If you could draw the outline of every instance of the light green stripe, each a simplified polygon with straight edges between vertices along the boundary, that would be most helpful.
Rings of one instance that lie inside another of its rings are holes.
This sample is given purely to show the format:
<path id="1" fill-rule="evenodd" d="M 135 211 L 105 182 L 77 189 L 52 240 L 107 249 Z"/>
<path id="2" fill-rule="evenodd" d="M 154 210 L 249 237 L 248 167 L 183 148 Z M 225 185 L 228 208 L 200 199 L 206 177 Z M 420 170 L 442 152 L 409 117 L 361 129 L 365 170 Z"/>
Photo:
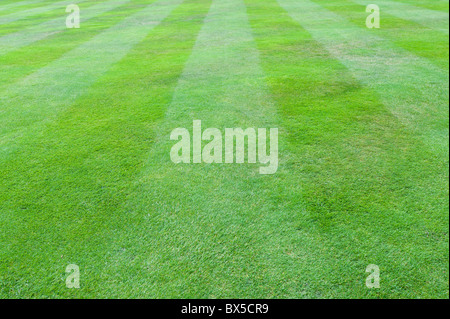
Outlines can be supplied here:
<path id="1" fill-rule="evenodd" d="M 448 73 L 439 69 L 427 60 L 416 56 L 375 35 L 376 30 L 357 27 L 340 16 L 308 0 L 301 1 L 285 0 L 278 0 L 280 5 L 319 42 L 323 44 L 331 54 L 337 58 L 364 84 L 377 91 L 385 105 L 406 125 L 413 129 L 417 134 L 421 135 L 434 150 L 443 154 L 448 153 L 448 122 L 442 120 L 448 117 Z"/>
<path id="2" fill-rule="evenodd" d="M 61 14 L 66 16 L 65 10 L 65 6 L 72 4 L 76 4 L 85 0 L 66 0 L 64 1 L 58 2 L 45 6 L 17 12 L 1 17 L 0 18 L 0 25 L 10 23 L 18 20 L 23 19 L 29 16 L 36 15 L 48 12 L 57 9 L 61 9 Z"/>
<path id="3" fill-rule="evenodd" d="M 118 254 L 108 262 L 110 274 L 118 273 L 117 267 L 132 256 L 141 256 L 137 267 L 148 266 L 153 271 L 143 273 L 138 282 L 147 288 L 144 296 L 155 298 L 177 298 L 270 297 L 266 287 L 272 287 L 279 293 L 287 286 L 292 287 L 292 278 L 298 278 L 296 273 L 292 271 L 292 259 L 282 252 L 287 240 L 283 233 L 286 229 L 283 213 L 274 210 L 271 202 L 266 196 L 279 179 L 279 175 L 265 176 L 259 175 L 260 164 L 175 164 L 170 161 L 170 148 L 175 142 L 169 140 L 170 131 L 178 127 L 184 127 L 192 131 L 192 120 L 202 120 L 203 129 L 210 127 L 222 129 L 226 127 L 257 128 L 277 127 L 277 115 L 264 80 L 264 74 L 260 66 L 259 54 L 249 25 L 245 6 L 242 0 L 214 0 L 184 71 L 180 79 L 164 120 L 156 126 L 159 133 L 146 165 L 122 214 L 130 227 L 117 234 L 118 242 L 122 246 L 136 247 L 135 250 Z M 121 272 L 120 283 L 129 282 L 129 272 Z M 144 246 L 138 245 L 143 241 L 147 242 Z M 184 286 L 190 289 L 179 289 Z"/>
<path id="4" fill-rule="evenodd" d="M 0 11 L 2 11 L 18 7 L 27 5 L 32 4 L 38 3 L 44 1 L 42 0 L 36 0 L 32 1 L 24 1 L 12 3 L 6 5 L 2 5 L 0 8 Z"/>
<path id="5" fill-rule="evenodd" d="M 11 86 L 0 99 L 2 107 L 0 111 L 1 126 L 0 130 L 2 151 L 12 150 L 7 146 L 11 142 L 17 143 L 17 138 L 25 133 L 27 127 L 36 122 L 53 119 L 60 110 L 68 106 L 115 63 L 123 58 L 132 47 L 144 39 L 149 32 L 165 18 L 169 15 L 172 10 L 180 4 L 183 0 L 159 0 L 93 38 L 89 41 L 69 52 L 59 59 L 34 73 L 18 83 Z"/>
<path id="6" fill-rule="evenodd" d="M 114 248 L 117 243 L 115 231 L 126 223 L 126 217 L 121 214 L 120 207 L 126 199 L 135 176 L 140 170 L 153 139 L 152 135 L 154 122 L 162 117 L 194 44 L 211 0 L 186 0 L 178 7 L 122 60 L 111 67 L 84 95 L 58 116 L 57 120 L 33 131 L 10 160 L 0 166 L 0 212 L 0 273 L 6 274 L 1 278 L 0 297 L 53 296 L 60 298 L 74 298 L 73 291 L 68 290 L 64 285 L 52 285 L 53 278 L 58 278 L 58 268 L 67 266 L 59 253 L 62 249 L 66 259 L 75 260 L 81 265 L 89 265 L 92 272 L 84 277 L 83 284 L 88 290 L 79 289 L 76 298 L 127 296 L 115 280 L 102 280 L 96 275 L 101 273 L 109 256 L 117 252 Z M 149 4 L 148 0 L 135 1 L 127 9 L 136 12 Z M 87 221 L 82 223 L 65 223 L 61 225 L 59 221 L 72 219 Z M 136 286 L 137 297 L 145 295 L 145 288 Z M 34 204 L 35 198 L 45 197 L 45 203 Z M 21 208 L 25 202 L 33 206 L 25 212 Z M 91 245 L 84 245 L 85 240 L 90 241 Z M 53 238 L 65 238 L 61 242 Z M 69 241 L 75 244 L 67 247 Z M 126 267 L 127 263 L 119 265 Z"/>
<path id="7" fill-rule="evenodd" d="M 66 15 L 62 15 L 59 17 L 38 25 L 32 26 L 21 31 L 13 33 L 0 37 L 0 55 L 16 50 L 22 47 L 43 39 L 51 35 L 66 29 Z M 81 23 L 114 9 L 130 1 L 131 0 L 110 0 L 112 1 L 103 2 L 84 9 L 81 13 Z"/>
<path id="8" fill-rule="evenodd" d="M 259 103 L 258 97 L 267 90 L 263 80 L 263 72 L 259 65 L 259 54 L 248 24 L 244 3 L 240 0 L 225 1 L 221 3 L 215 0 L 209 13 L 180 81 L 171 106 L 168 111 L 168 121 L 183 121 L 187 123 L 193 119 L 193 112 L 200 118 L 214 121 L 214 125 L 265 125 L 267 121 L 272 122 L 272 116 L 267 116 Z M 216 96 L 222 96 L 226 97 L 224 101 L 217 101 Z M 226 112 L 227 116 L 217 116 L 216 112 Z M 185 115 L 189 115 L 189 119 L 186 119 Z M 254 95 L 255 99 L 249 98 Z"/>
<path id="9" fill-rule="evenodd" d="M 449 34 L 449 16 L 448 12 L 437 11 L 424 8 L 420 8 L 412 5 L 397 2 L 382 0 L 373 1 L 365 0 L 351 0 L 354 2 L 365 6 L 369 4 L 376 3 L 380 7 L 381 19 L 384 12 L 402 19 L 412 21 L 447 34 Z"/>

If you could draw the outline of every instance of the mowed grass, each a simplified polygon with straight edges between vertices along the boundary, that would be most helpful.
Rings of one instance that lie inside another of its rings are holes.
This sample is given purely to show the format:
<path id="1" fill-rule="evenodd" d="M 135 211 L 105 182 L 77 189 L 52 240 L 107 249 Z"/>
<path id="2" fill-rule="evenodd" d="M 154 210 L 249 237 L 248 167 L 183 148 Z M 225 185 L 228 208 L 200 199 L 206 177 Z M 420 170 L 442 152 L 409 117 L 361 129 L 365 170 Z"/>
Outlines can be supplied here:
<path id="1" fill-rule="evenodd" d="M 423 23 L 399 17 L 382 9 L 382 29 L 365 29 L 365 8 L 359 1 L 339 0 L 154 0 L 132 0 L 82 23 L 81 29 L 64 29 L 0 56 L 0 298 L 449 298 L 448 143 L 448 35 Z M 173 164 L 170 160 L 170 131 L 177 127 L 190 127 L 195 119 L 202 120 L 204 127 L 277 127 L 280 131 L 280 166 L 276 175 L 258 175 L 259 164 Z M 0 26 L 0 38 L 65 15 L 63 6 Z M 433 9 L 440 18 L 448 9 L 448 1 L 398 0 L 429 15 Z M 0 19 L 54 3 L 47 0 L 14 7 L 15 1 L 1 1 Z M 65 267 L 73 263 L 81 268 L 81 289 L 67 289 Z M 368 264 L 377 264 L 381 271 L 381 288 L 369 290 L 365 284 Z M 300 9 L 307 7 L 322 13 L 312 17 Z M 80 1 L 82 11 L 98 2 Z M 110 30 L 124 21 L 135 25 Z M 379 68 L 366 61 L 383 63 Z"/>

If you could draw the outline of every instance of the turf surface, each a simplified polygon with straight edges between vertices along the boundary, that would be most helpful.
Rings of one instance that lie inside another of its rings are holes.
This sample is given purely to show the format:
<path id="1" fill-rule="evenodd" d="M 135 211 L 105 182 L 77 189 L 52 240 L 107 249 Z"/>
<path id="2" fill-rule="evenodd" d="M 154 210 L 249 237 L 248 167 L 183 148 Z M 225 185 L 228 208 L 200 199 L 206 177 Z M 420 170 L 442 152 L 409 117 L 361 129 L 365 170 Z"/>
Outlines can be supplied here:
<path id="1" fill-rule="evenodd" d="M 448 143 L 448 1 L 380 0 L 381 29 L 366 29 L 365 0 L 124 0 L 78 1 L 82 16 L 81 29 L 65 29 L 65 5 L 76 1 L 0 1 L 0 298 L 449 298 Z M 275 175 L 259 175 L 259 164 L 173 164 L 170 159 L 170 132 L 176 127 L 190 128 L 198 118 L 204 127 L 279 128 L 280 167 Z M 66 265 L 79 264 L 81 271 L 81 289 L 66 289 Z M 369 263 L 381 267 L 381 288 L 369 290 L 365 284 Z"/>

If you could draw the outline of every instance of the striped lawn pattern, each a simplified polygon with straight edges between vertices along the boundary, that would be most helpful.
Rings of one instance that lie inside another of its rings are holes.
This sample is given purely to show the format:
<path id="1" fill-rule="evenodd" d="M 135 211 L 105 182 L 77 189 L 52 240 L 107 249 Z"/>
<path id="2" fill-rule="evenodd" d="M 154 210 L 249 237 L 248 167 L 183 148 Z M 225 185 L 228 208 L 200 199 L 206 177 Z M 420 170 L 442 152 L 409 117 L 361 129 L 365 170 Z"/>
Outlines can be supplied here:
<path id="1" fill-rule="evenodd" d="M 417 128 L 418 134 L 423 135 L 429 145 L 439 152 L 448 152 L 448 127 L 442 125 L 441 119 L 448 117 L 448 110 L 446 101 L 448 100 L 448 73 L 437 68 L 427 61 L 394 46 L 388 41 L 370 33 L 368 29 L 358 27 L 353 25 L 334 13 L 325 9 L 317 3 L 311 1 L 279 0 L 280 5 L 321 43 L 338 59 L 345 65 L 354 72 L 355 76 L 368 86 L 374 88 L 383 97 L 384 101 L 404 123 Z M 393 89 L 398 89 L 398 85 L 402 87 L 401 94 L 393 94 Z M 435 103 L 430 103 L 429 96 L 439 96 Z M 319 21 L 316 16 L 322 17 Z"/>
<path id="2" fill-rule="evenodd" d="M 1 4 L 0 8 L 0 12 L 14 8 L 16 8 L 22 6 L 33 4 L 44 1 L 42 0 L 31 0 L 29 1 L 22 1 L 10 3 L 5 5 L 3 4 Z"/>
<path id="3" fill-rule="evenodd" d="M 38 15 L 44 13 L 57 9 L 65 9 L 66 6 L 70 4 L 76 4 L 84 0 L 76 1 L 78 0 L 73 0 L 71 1 L 63 1 L 52 3 L 48 5 L 27 10 L 15 12 L 5 16 L 0 17 L 0 25 L 6 24 L 29 17 L 34 15 Z"/>
<path id="4" fill-rule="evenodd" d="M 381 10 L 383 27 L 375 32 L 377 36 L 388 40 L 397 46 L 405 49 L 415 55 L 423 57 L 429 61 L 444 69 L 448 69 L 448 34 L 432 28 L 426 27 L 421 24 L 415 22 L 411 18 L 415 15 L 407 15 L 404 11 L 400 19 L 397 11 Z M 367 14 L 365 11 L 365 6 L 363 2 L 346 0 L 337 2 L 333 1 L 321 2 L 316 2 L 325 8 L 344 18 L 353 24 L 361 27 L 365 27 L 365 21 Z M 415 6 L 415 11 L 419 11 L 424 8 Z M 440 12 L 433 11 L 440 17 Z M 424 9 L 426 13 L 428 9 Z M 413 37 L 414 41 L 410 41 Z M 394 2 L 389 3 L 394 5 Z"/>
<path id="5" fill-rule="evenodd" d="M 426 1 L 416 0 L 401 0 L 397 2 L 399 2 L 413 5 L 418 7 L 422 7 L 428 9 L 441 11 L 446 12 L 450 11 L 448 9 L 449 1 L 447 0 Z"/>
<path id="6" fill-rule="evenodd" d="M 174 167 L 166 155 L 170 152 L 171 143 L 167 138 L 174 127 L 192 127 L 192 119 L 202 119 L 203 128 L 214 127 L 223 129 L 227 127 L 277 127 L 276 111 L 264 81 L 264 75 L 259 63 L 258 54 L 246 13 L 246 7 L 241 0 L 220 1 L 214 0 L 198 36 L 164 117 L 157 125 L 158 133 L 143 170 L 139 176 L 139 184 L 124 209 L 130 213 L 127 227 L 118 235 L 127 246 L 133 247 L 135 242 L 144 237 L 148 242 L 148 247 L 159 247 L 151 254 L 135 249 L 116 256 L 113 264 L 121 264 L 132 255 L 142 256 L 142 263 L 151 263 L 155 271 L 139 278 L 140 283 L 153 282 L 149 295 L 165 298 L 176 291 L 176 296 L 187 297 L 191 295 L 224 297 L 229 296 L 247 296 L 256 298 L 264 292 L 254 288 L 265 284 L 280 285 L 277 275 L 273 278 L 275 270 L 285 268 L 286 264 L 276 260 L 276 256 L 282 253 L 278 247 L 280 237 L 268 236 L 274 231 L 268 224 L 283 224 L 283 216 L 270 210 L 270 205 L 252 213 L 252 208 L 260 204 L 263 197 L 251 195 L 256 189 L 269 194 L 274 180 L 258 176 L 258 166 L 251 164 L 240 167 L 226 166 L 203 167 L 199 165 L 194 166 Z M 196 269 L 205 269 L 214 274 L 214 278 L 200 278 L 194 275 Z M 168 283 L 164 283 L 164 273 L 171 273 L 175 268 L 181 272 Z M 182 187 L 200 182 L 205 186 L 194 194 L 191 189 Z M 285 287 L 300 285 L 293 278 L 299 273 L 290 273 Z M 232 194 L 221 193 L 220 186 L 223 182 L 234 188 Z M 249 260 L 248 269 L 243 270 L 235 260 L 243 258 Z M 196 234 L 196 239 L 187 247 L 184 241 L 188 234 Z M 214 245 L 218 233 L 221 237 L 220 241 L 230 243 L 226 247 Z M 180 250 L 180 254 L 172 260 L 165 261 L 166 257 Z M 188 289 L 183 289 L 180 283 L 185 280 L 192 283 Z M 256 285 L 246 286 L 247 276 L 252 277 Z M 238 210 L 231 204 L 238 199 L 243 205 Z M 216 266 L 213 258 L 221 255 L 222 262 Z M 266 249 L 261 243 L 273 241 L 270 249 Z M 266 222 L 252 225 L 253 221 L 262 219 Z M 236 226 L 245 224 L 253 226 L 243 229 Z M 197 251 L 207 251 L 200 257 L 196 257 Z M 152 215 L 145 214 L 148 207 L 153 211 Z M 135 224 L 150 226 L 136 229 Z M 124 276 L 121 281 L 125 283 L 131 278 Z M 169 218 L 172 213 L 179 215 L 176 219 Z M 242 287 L 238 295 L 235 285 Z M 137 297 L 140 292 L 134 291 L 132 297 Z M 182 198 L 192 198 L 185 204 Z M 218 82 L 223 84 L 218 87 L 214 84 Z M 215 283 L 210 287 L 209 280 Z M 193 275 L 183 278 L 188 273 Z M 250 174 L 248 178 L 240 178 Z M 250 189 L 248 183 L 254 185 Z"/>
<path id="7" fill-rule="evenodd" d="M 66 17 L 61 16 L 59 17 L 36 26 L 32 26 L 24 30 L 8 34 L 0 38 L 0 55 L 16 50 L 22 47 L 43 39 L 58 32 L 64 31 L 66 28 L 65 23 Z M 113 0 L 104 2 L 94 5 L 83 10 L 83 14 L 79 22 L 83 23 L 113 9 L 118 7 L 128 2 L 129 0 Z"/>
<path id="8" fill-rule="evenodd" d="M 445 26 L 449 24 L 449 14 L 445 12 L 436 11 L 397 2 L 387 1 L 376 1 L 382 11 L 386 10 L 390 14 L 406 20 L 410 20 L 418 23 L 433 29 L 435 29 L 448 35 L 450 30 Z M 367 5 L 367 1 L 356 0 L 355 2 L 363 5 Z"/>
<path id="9" fill-rule="evenodd" d="M 110 68 L 112 64 L 123 58 L 130 49 L 144 38 L 148 32 L 161 22 L 181 1 L 174 0 L 166 3 L 156 2 L 98 35 L 89 41 L 69 52 L 64 56 L 15 84 L 11 88 L 6 90 L 6 94 L 1 98 L 9 100 L 0 116 L 10 118 L 10 121 L 4 121 L 2 126 L 3 140 L 3 149 L 11 150 L 7 139 L 17 141 L 26 131 L 35 129 L 36 125 L 44 124 L 48 119 L 52 119 L 58 111 L 71 103 L 100 76 Z M 32 99 L 34 104 L 28 105 L 23 102 L 27 99 Z M 49 104 L 48 96 L 52 96 L 52 100 Z M 27 96 L 23 92 L 29 92 Z M 77 67 L 73 68 L 76 63 Z"/>
<path id="10" fill-rule="evenodd" d="M 21 1 L 0 3 L 0 28 L 15 25 L 11 32 L 0 33 L 0 277 L 0 298 L 22 297 L 237 298 L 448 298 L 448 69 L 448 13 L 443 0 L 432 4 L 417 0 L 380 1 L 382 30 L 365 29 L 365 0 L 108 0 L 97 2 L 73 1 Z M 174 165 L 170 160 L 170 132 L 177 127 L 192 129 L 192 120 L 202 120 L 203 129 L 235 127 L 280 128 L 280 165 L 278 174 L 267 176 L 258 174 L 260 164 L 224 165 Z M 84 265 L 82 289 L 75 291 L 64 287 L 64 269 L 70 262 Z M 365 288 L 365 267 L 370 263 L 382 264 L 383 286 L 377 291 Z M 81 30 L 65 29 L 65 5 L 82 3 Z M 46 20 L 30 25 L 31 19 L 52 13 Z M 404 40 L 417 33 L 417 47 Z M 391 25 L 402 27 L 398 36 Z M 384 30 L 383 13 L 389 21 Z"/>

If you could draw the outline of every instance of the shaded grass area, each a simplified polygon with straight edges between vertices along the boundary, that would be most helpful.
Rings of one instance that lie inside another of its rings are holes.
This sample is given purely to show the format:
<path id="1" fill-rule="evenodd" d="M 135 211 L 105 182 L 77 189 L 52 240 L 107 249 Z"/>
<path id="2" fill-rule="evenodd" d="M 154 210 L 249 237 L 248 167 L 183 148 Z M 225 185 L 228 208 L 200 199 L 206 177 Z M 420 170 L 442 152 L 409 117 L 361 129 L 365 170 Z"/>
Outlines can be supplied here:
<path id="1" fill-rule="evenodd" d="M 315 229 L 325 242 L 332 246 L 336 262 L 336 276 L 333 276 L 327 296 L 339 297 L 350 295 L 388 297 L 448 297 L 448 179 L 448 160 L 434 154 L 390 113 L 377 97 L 376 93 L 360 85 L 343 66 L 327 54 L 323 47 L 316 42 L 273 1 L 248 0 L 250 18 L 262 57 L 263 65 L 285 126 L 288 130 L 291 150 L 297 159 L 290 171 L 301 171 L 297 183 L 303 185 L 298 200 L 304 204 L 309 217 L 296 222 L 300 228 Z M 357 284 L 357 272 L 370 260 L 379 265 L 386 277 L 383 286 L 378 292 L 368 291 Z"/>

